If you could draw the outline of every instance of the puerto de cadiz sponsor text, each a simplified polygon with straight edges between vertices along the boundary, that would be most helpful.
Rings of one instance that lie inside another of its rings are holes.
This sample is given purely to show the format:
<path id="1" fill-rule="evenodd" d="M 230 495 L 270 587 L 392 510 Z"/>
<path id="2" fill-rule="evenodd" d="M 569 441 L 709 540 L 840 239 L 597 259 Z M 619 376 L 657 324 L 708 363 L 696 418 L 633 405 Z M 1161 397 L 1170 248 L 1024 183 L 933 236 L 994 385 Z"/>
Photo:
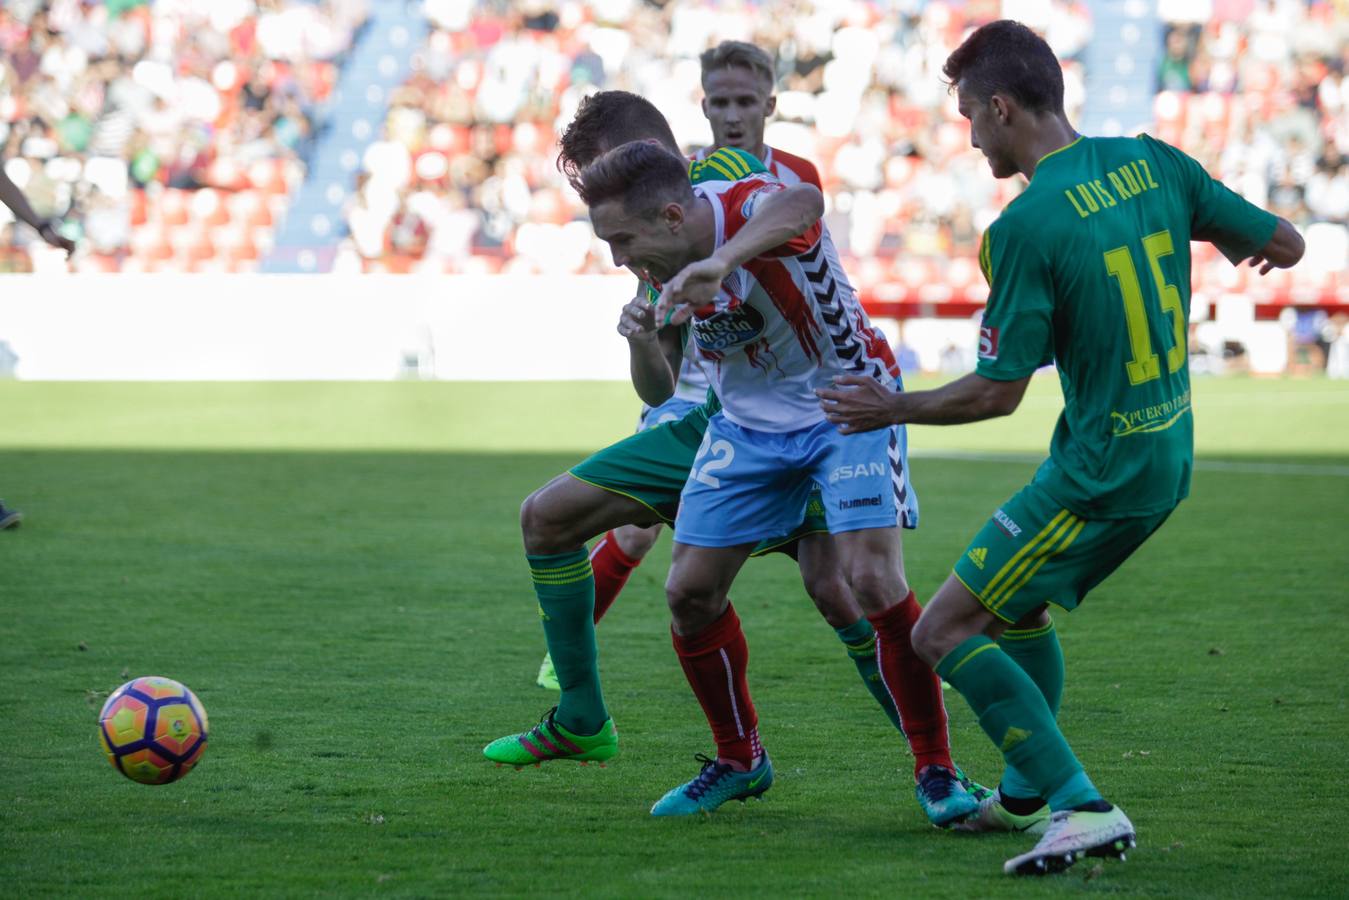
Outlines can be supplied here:
<path id="1" fill-rule="evenodd" d="M 1190 410 L 1191 400 L 1191 392 L 1188 388 L 1185 392 L 1172 399 L 1159 403 L 1124 412 L 1116 411 L 1111 412 L 1112 434 L 1117 437 L 1141 433 L 1161 431 L 1170 427 Z"/>

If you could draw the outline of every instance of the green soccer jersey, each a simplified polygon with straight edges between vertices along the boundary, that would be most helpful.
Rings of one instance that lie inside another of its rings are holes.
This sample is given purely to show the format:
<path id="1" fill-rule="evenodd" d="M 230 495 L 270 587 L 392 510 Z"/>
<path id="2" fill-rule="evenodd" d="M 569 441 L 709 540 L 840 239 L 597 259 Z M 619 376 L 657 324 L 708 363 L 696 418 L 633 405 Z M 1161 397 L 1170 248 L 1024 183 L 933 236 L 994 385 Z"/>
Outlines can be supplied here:
<path id="1" fill-rule="evenodd" d="M 1272 238 L 1278 218 L 1252 205 L 1210 177 L 1195 160 L 1165 143 L 1146 136 L 1138 138 L 1081 138 L 1041 159 L 1027 189 L 1008 206 L 984 235 L 979 261 L 991 288 L 981 328 L 977 373 L 993 380 L 1017 380 L 1051 362 L 1057 364 L 1065 405 L 1051 441 L 1050 454 L 1034 481 L 1071 512 L 1086 518 L 1119 518 L 1148 515 L 1169 509 L 1187 495 L 1193 461 L 1193 426 L 1187 356 L 1192 238 L 1213 241 L 1234 263 L 1255 253 Z"/>

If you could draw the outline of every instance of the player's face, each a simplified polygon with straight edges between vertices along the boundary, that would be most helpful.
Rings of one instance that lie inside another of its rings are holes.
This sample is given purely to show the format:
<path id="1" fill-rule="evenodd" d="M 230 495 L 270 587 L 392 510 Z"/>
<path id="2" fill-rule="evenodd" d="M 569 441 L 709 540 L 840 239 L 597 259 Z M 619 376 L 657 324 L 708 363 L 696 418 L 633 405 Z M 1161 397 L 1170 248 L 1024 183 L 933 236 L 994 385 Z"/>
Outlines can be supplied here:
<path id="1" fill-rule="evenodd" d="M 755 153 L 763 140 L 766 119 L 775 107 L 776 98 L 771 95 L 771 86 L 766 79 L 749 69 L 739 66 L 731 66 L 708 73 L 703 80 L 705 96 L 702 102 L 702 109 L 711 126 L 715 145 L 719 147 L 733 147 Z"/>
<path id="2" fill-rule="evenodd" d="M 1010 131 L 999 120 L 998 112 L 992 98 L 981 100 L 971 95 L 964 89 L 963 84 L 957 86 L 958 111 L 970 121 L 972 146 L 981 151 L 986 158 L 995 178 L 1005 178 L 1017 173 L 1018 168 L 1009 150 Z"/>
<path id="3" fill-rule="evenodd" d="M 609 244 L 615 266 L 629 269 L 641 279 L 663 283 L 673 277 L 683 266 L 687 249 L 683 243 L 682 208 L 677 204 L 669 204 L 654 219 L 635 216 L 625 212 L 621 198 L 598 204 L 590 209 L 592 224 L 597 237 Z"/>

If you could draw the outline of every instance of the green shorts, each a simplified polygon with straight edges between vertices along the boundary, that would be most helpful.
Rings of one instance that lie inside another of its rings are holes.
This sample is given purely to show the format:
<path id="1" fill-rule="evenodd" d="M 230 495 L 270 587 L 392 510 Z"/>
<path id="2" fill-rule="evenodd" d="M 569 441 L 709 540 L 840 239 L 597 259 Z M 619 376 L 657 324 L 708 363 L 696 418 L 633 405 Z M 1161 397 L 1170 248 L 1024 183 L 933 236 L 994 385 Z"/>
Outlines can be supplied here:
<path id="1" fill-rule="evenodd" d="M 694 409 L 680 419 L 636 433 L 595 453 L 568 471 L 571 476 L 594 486 L 632 499 L 649 509 L 656 520 L 672 526 L 678 511 L 680 497 L 707 428 L 709 408 L 705 405 Z M 822 502 L 817 489 L 811 493 L 803 523 L 789 535 L 761 542 L 751 554 L 756 556 L 771 552 L 795 553 L 795 542 L 804 535 L 827 532 Z"/>
<path id="2" fill-rule="evenodd" d="M 1049 601 L 1069 611 L 1077 607 L 1088 592 L 1115 570 L 1166 520 L 1172 510 L 1150 515 L 1120 519 L 1084 519 L 1065 509 L 1036 484 L 1029 484 L 1003 505 L 976 535 L 954 567 L 954 574 L 990 613 L 1011 624 Z"/>

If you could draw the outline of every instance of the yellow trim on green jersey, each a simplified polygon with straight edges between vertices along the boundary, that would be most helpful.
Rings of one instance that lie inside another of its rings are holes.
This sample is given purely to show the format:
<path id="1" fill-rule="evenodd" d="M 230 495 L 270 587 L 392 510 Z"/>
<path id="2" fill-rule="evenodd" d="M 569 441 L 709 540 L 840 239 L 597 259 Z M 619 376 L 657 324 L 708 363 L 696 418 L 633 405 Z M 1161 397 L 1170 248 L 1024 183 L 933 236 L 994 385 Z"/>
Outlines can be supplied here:
<path id="1" fill-rule="evenodd" d="M 736 181 L 753 174 L 769 172 L 763 163 L 751 154 L 737 148 L 723 147 L 717 149 L 701 160 L 692 160 L 689 165 L 689 176 L 691 183 L 696 185 L 706 181 Z"/>
<path id="2" fill-rule="evenodd" d="M 1080 135 L 1070 143 L 1048 153 L 1041 157 L 1036 163 L 1036 168 L 1047 159 L 1057 154 L 1067 150 L 1073 147 L 1083 140 L 1083 136 Z"/>
<path id="3" fill-rule="evenodd" d="M 649 510 L 666 525 L 673 526 L 674 521 L 663 514 L 653 506 L 634 495 L 606 485 L 580 477 L 570 470 L 567 474 L 579 481 L 613 494 L 627 498 L 639 504 Z"/>
<path id="4" fill-rule="evenodd" d="M 985 278 L 987 284 L 991 288 L 993 282 L 991 252 L 991 243 L 988 230 L 986 230 L 981 237 L 978 260 L 981 271 Z"/>
<path id="5" fill-rule="evenodd" d="M 1037 553 L 1034 563 L 1004 591 L 1001 597 L 993 601 L 995 608 L 1000 608 L 1033 578 L 1038 571 L 1049 559 L 1062 553 L 1073 543 L 1085 526 L 1085 520 L 1073 518 L 1059 533 L 1063 539 L 1056 544 L 1053 539 Z"/>
<path id="6" fill-rule="evenodd" d="M 1067 509 L 1061 509 L 1059 513 L 1030 541 L 1017 552 L 993 577 L 985 587 L 984 596 L 990 595 L 996 592 L 1002 579 L 1010 574 L 1012 569 L 1018 565 L 1024 556 L 1030 553 L 1058 527 L 1066 517 L 1072 516 Z"/>

